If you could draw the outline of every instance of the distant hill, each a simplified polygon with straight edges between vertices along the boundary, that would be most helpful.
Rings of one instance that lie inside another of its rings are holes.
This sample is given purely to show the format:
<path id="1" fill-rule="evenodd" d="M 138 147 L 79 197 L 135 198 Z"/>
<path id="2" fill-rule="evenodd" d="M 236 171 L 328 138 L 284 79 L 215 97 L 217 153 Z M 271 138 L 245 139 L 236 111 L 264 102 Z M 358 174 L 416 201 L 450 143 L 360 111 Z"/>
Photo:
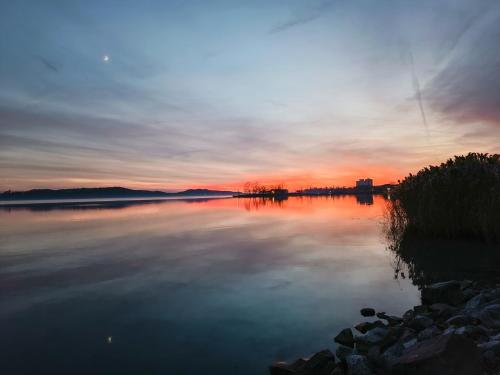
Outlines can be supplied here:
<path id="1" fill-rule="evenodd" d="M 35 189 L 27 191 L 7 191 L 0 194 L 0 200 L 36 200 L 59 199 L 87 199 L 118 198 L 133 198 L 156 197 L 183 196 L 204 196 L 231 195 L 235 194 L 234 192 L 203 189 L 189 189 L 181 192 L 169 193 L 161 191 L 137 190 L 129 189 L 121 187 L 105 187 L 103 188 L 86 188 L 64 189 Z"/>

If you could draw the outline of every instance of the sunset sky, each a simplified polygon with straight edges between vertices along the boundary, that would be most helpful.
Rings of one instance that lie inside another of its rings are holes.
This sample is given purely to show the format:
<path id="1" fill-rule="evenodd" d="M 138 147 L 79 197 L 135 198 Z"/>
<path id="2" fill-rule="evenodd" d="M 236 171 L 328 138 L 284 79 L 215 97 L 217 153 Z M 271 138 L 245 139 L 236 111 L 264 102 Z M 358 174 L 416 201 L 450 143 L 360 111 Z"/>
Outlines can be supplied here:
<path id="1" fill-rule="evenodd" d="M 198 187 L 240 189 L 245 181 L 268 183 L 283 182 L 292 189 L 314 185 L 352 185 L 357 178 L 372 177 L 376 184 L 394 181 L 426 165 L 440 162 L 453 155 L 471 151 L 500 153 L 500 4 L 499 0 L 347 1 L 284 0 L 116 1 L 17 0 L 1 3 L 0 21 L 0 190 L 50 187 L 109 186 L 171 190 Z"/>

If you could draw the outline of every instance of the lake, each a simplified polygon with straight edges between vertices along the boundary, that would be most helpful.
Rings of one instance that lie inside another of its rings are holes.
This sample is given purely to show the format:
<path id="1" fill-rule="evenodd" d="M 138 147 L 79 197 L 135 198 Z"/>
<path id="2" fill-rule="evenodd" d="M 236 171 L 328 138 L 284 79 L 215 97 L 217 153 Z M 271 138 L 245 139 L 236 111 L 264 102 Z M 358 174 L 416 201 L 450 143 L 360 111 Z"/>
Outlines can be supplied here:
<path id="1" fill-rule="evenodd" d="M 395 278 L 395 258 L 386 247 L 381 224 L 385 200 L 377 196 L 367 199 L 345 197 L 292 197 L 283 201 L 229 198 L 126 202 L 0 207 L 0 349 L 2 353 L 0 372 L 6 374 L 76 373 L 163 374 L 188 375 L 201 374 L 267 374 L 269 364 L 276 360 L 290 360 L 326 348 L 335 349 L 333 338 L 341 329 L 362 321 L 359 310 L 367 306 L 393 314 L 400 314 L 419 303 L 419 291 L 405 275 Z"/>

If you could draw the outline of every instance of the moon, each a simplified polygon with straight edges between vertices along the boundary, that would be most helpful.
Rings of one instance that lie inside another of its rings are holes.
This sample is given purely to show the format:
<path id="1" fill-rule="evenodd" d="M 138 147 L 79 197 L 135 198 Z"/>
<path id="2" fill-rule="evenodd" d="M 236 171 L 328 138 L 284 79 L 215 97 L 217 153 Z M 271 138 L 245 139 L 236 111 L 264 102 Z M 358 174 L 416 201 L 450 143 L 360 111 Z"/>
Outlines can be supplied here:
<path id="1" fill-rule="evenodd" d="M 110 59 L 109 55 L 104 55 L 102 58 L 103 62 L 107 63 L 108 61 L 109 63 Z"/>

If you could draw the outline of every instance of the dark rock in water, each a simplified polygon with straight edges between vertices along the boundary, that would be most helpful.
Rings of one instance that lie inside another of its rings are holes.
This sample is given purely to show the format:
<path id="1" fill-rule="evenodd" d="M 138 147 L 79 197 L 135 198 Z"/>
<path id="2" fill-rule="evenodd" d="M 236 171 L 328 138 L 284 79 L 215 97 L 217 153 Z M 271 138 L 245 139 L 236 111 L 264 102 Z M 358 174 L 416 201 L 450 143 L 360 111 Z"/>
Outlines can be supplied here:
<path id="1" fill-rule="evenodd" d="M 340 345 L 337 348 L 335 353 L 337 357 L 340 361 L 344 361 L 347 356 L 350 355 L 355 354 L 354 351 L 354 349 L 346 346 Z"/>
<path id="2" fill-rule="evenodd" d="M 436 303 L 445 303 L 456 306 L 464 301 L 464 297 L 463 292 L 461 288 L 460 282 L 456 281 L 448 281 L 434 284 L 422 289 L 421 295 L 423 303 L 428 305 Z"/>
<path id="3" fill-rule="evenodd" d="M 331 375 L 331 374 L 336 366 L 334 354 L 329 350 L 324 350 L 314 354 L 309 360 L 300 359 L 291 364 L 288 364 L 284 362 L 278 362 L 269 367 L 270 375 L 289 375 L 293 374 L 300 375 Z"/>
<path id="4" fill-rule="evenodd" d="M 362 308 L 360 311 L 361 315 L 365 317 L 370 317 L 375 315 L 375 310 L 372 308 Z"/>
<path id="5" fill-rule="evenodd" d="M 478 316 L 483 325 L 489 328 L 496 329 L 500 329 L 500 304 L 492 304 L 494 305 L 489 305 L 483 308 L 480 312 Z"/>
<path id="6" fill-rule="evenodd" d="M 372 329 L 376 328 L 377 327 L 385 327 L 384 323 L 382 321 L 378 320 L 377 321 L 371 322 L 362 322 L 355 326 L 355 329 L 361 333 L 365 333 Z"/>
<path id="7" fill-rule="evenodd" d="M 347 374 L 350 375 L 371 375 L 372 373 L 369 364 L 368 360 L 365 356 L 361 355 L 351 355 L 346 358 Z"/>
<path id="8" fill-rule="evenodd" d="M 465 337 L 453 334 L 443 335 L 422 342 L 406 350 L 393 367 L 393 373 L 403 375 L 417 374 L 434 375 L 475 375 L 482 374 L 482 369 L 481 358 L 477 349 L 473 341 Z"/>
<path id="9" fill-rule="evenodd" d="M 393 344 L 402 334 L 404 329 L 401 327 L 378 327 L 371 330 L 364 335 L 356 337 L 356 348 L 362 352 L 366 353 L 371 347 L 375 346 L 379 346 L 383 349 Z"/>
<path id="10" fill-rule="evenodd" d="M 430 318 L 426 316 L 422 315 L 417 315 L 413 320 L 408 323 L 408 326 L 413 329 L 417 331 L 420 331 L 433 325 L 434 321 Z"/>
<path id="11" fill-rule="evenodd" d="M 354 337 L 350 328 L 346 328 L 341 331 L 334 339 L 334 341 L 340 344 L 351 347 L 354 347 Z"/>
<path id="12" fill-rule="evenodd" d="M 446 324 L 458 327 L 461 327 L 466 325 L 472 322 L 472 318 L 468 316 L 461 314 L 460 315 L 456 315 L 450 318 L 446 321 Z"/>

